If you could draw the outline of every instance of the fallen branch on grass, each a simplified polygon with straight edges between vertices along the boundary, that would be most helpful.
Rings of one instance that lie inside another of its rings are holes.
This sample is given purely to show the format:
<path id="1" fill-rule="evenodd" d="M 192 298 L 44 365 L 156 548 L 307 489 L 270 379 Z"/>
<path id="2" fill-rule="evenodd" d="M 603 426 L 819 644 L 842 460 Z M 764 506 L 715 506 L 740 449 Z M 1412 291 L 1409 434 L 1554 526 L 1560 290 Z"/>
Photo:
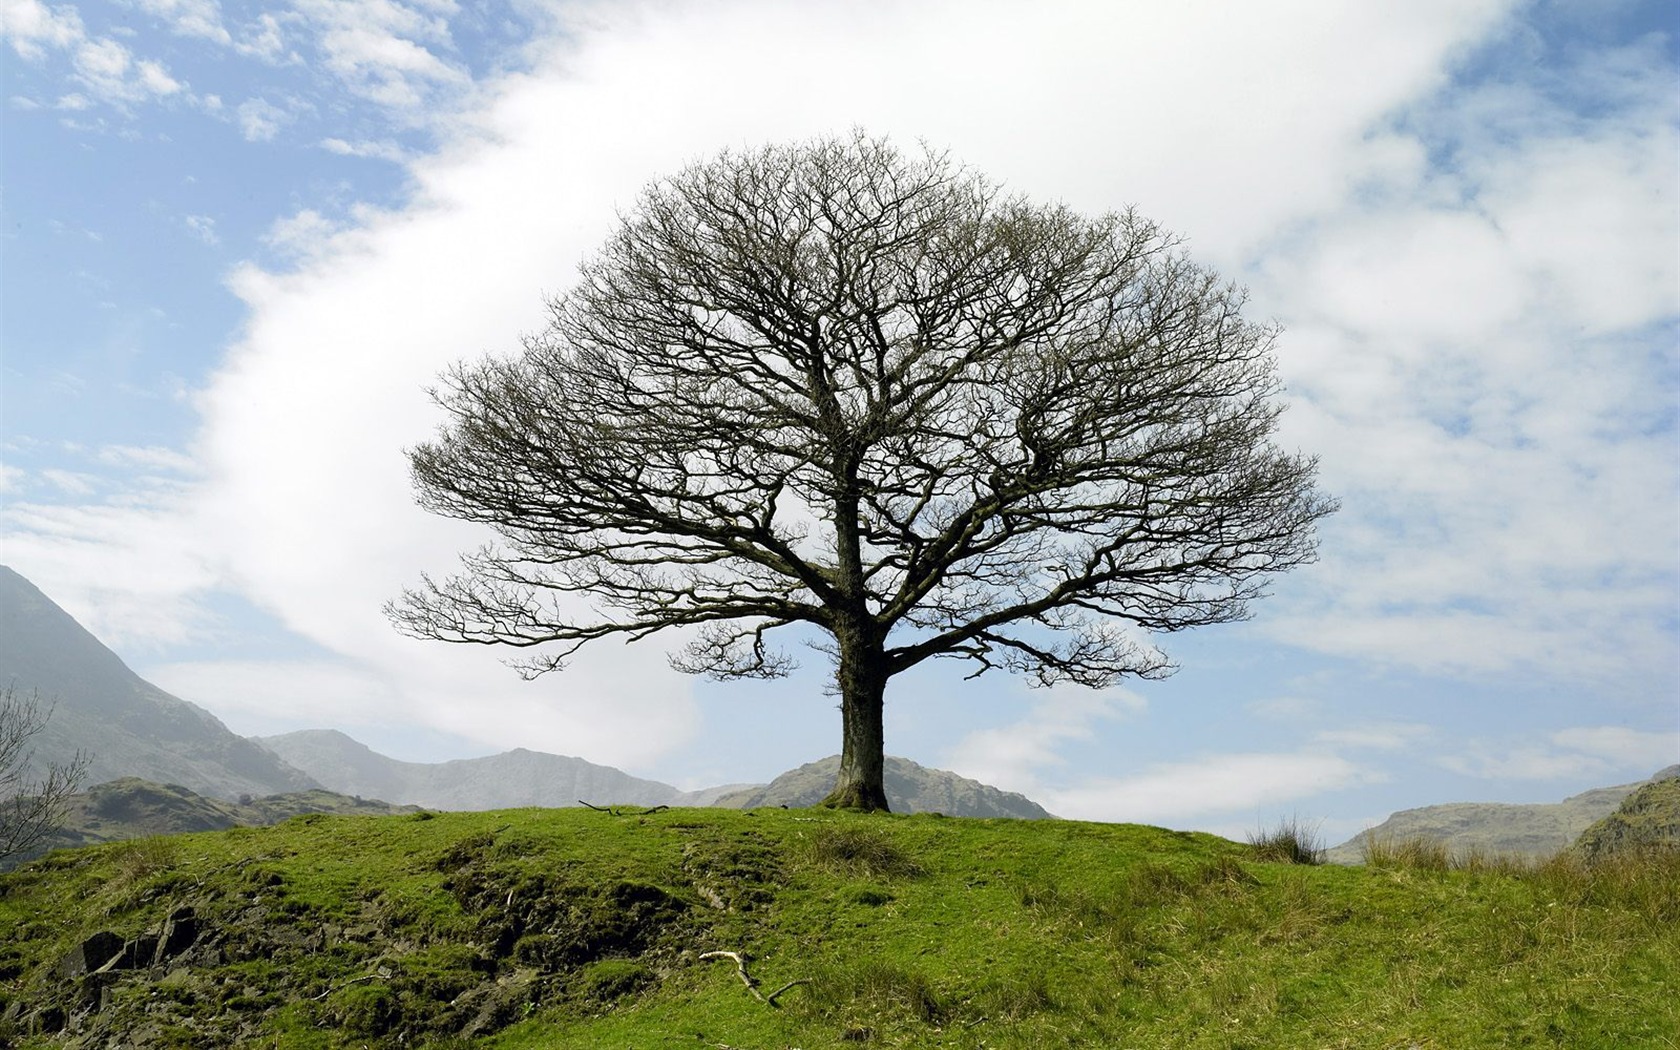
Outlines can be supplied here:
<path id="1" fill-rule="evenodd" d="M 719 950 L 702 953 L 698 958 L 702 961 L 718 958 L 726 958 L 731 960 L 735 963 L 738 975 L 744 985 L 752 996 L 762 1002 L 768 1002 L 756 987 L 757 983 L 748 973 L 743 955 L 738 952 Z"/>
<path id="2" fill-rule="evenodd" d="M 659 805 L 633 812 L 626 808 L 610 806 L 598 806 L 579 799 L 577 804 L 598 812 L 606 812 L 613 816 L 626 815 L 633 815 L 642 816 L 664 811 L 670 809 L 668 805 Z"/>
<path id="3" fill-rule="evenodd" d="M 725 958 L 735 962 L 737 974 L 748 991 L 754 998 L 772 1007 L 776 1006 L 776 999 L 793 987 L 811 983 L 810 979 L 797 979 L 786 983 L 767 996 L 763 995 L 758 989 L 758 982 L 748 974 L 744 954 L 733 951 L 718 950 L 702 953 L 698 958 L 702 961 L 718 958 Z"/>

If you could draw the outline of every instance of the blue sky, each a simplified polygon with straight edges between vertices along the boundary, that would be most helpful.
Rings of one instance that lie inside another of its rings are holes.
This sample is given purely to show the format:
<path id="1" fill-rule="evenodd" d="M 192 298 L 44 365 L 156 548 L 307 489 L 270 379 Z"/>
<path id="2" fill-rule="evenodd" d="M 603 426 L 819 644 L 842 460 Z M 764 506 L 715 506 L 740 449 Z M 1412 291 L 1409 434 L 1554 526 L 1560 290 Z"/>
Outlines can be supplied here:
<path id="1" fill-rule="evenodd" d="M 444 759 L 520 746 L 582 756 L 688 786 L 759 779 L 838 749 L 838 721 L 817 654 L 788 682 L 721 686 L 669 672 L 660 642 L 595 649 L 564 673 L 525 683 L 488 653 L 397 638 L 379 605 L 484 537 L 413 509 L 402 452 L 439 422 L 423 391 L 452 360 L 515 347 L 645 181 L 724 148 L 862 129 L 937 146 L 1019 191 L 1095 213 L 1131 205 L 1184 236 L 1193 255 L 1250 288 L 1254 316 L 1276 318 L 1290 403 L 1281 438 L 1322 458 L 1322 483 L 1344 506 L 1323 528 L 1320 563 L 1279 581 L 1252 621 L 1162 640 L 1182 670 L 1167 682 L 1041 692 L 1002 677 L 963 682 L 956 667 L 918 671 L 889 690 L 888 750 L 1014 789 L 1065 815 L 1242 832 L 1296 814 L 1336 841 L 1399 808 L 1453 800 L 1545 801 L 1680 762 L 1680 225 L 1675 16 L 1664 2 L 1447 0 L 1382 3 L 653 2 L 480 5 L 438 0 L 302 0 L 286 5 L 149 0 L 104 4 L 0 0 L 4 96 L 0 176 L 0 559 L 33 580 L 148 677 L 251 734 L 330 725 L 402 759 Z"/>

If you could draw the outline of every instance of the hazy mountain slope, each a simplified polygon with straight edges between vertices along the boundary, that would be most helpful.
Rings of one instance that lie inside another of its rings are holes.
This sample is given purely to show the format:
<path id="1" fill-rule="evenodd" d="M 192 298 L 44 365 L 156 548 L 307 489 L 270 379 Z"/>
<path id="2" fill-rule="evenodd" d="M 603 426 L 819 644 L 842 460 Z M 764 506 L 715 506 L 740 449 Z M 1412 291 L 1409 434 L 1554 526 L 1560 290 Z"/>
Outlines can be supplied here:
<path id="1" fill-rule="evenodd" d="M 549 807 L 576 806 L 580 800 L 594 804 L 666 805 L 695 803 L 672 785 L 637 778 L 611 767 L 597 765 L 578 758 L 519 749 L 491 756 L 438 763 L 410 763 L 380 755 L 339 731 L 307 730 L 261 738 L 256 741 L 333 791 L 447 810 L 477 810 L 531 806 Z"/>
<path id="2" fill-rule="evenodd" d="M 0 565 L 0 686 L 9 684 L 25 695 L 36 691 L 44 704 L 56 704 L 50 723 L 34 740 L 36 760 L 45 763 L 65 762 L 79 749 L 93 756 L 86 783 L 98 783 L 129 776 L 182 785 L 200 793 L 230 800 L 244 794 L 267 795 L 319 787 L 314 781 L 253 742 L 229 731 L 215 716 L 144 681 L 76 621 L 14 570 Z"/>
<path id="3" fill-rule="evenodd" d="M 1680 766 L 1672 766 L 1660 772 L 1625 798 L 1617 809 L 1585 830 L 1575 844 L 1574 850 L 1590 859 L 1612 854 L 1652 849 L 1680 849 Z"/>
<path id="4" fill-rule="evenodd" d="M 1452 803 L 1399 811 L 1368 832 L 1381 841 L 1402 841 L 1415 836 L 1444 841 L 1450 850 L 1460 854 L 1474 850 L 1489 854 L 1521 854 L 1546 857 L 1570 847 L 1589 826 L 1613 813 L 1626 797 L 1642 786 L 1642 782 L 1592 789 L 1556 803 L 1526 804 L 1481 803 Z M 1363 858 L 1362 846 L 1366 832 L 1328 850 L 1326 859 L 1335 863 L 1360 863 Z"/>
<path id="5" fill-rule="evenodd" d="M 1021 794 L 1006 792 L 946 771 L 927 768 L 905 758 L 886 756 L 884 784 L 890 807 L 895 811 L 909 813 L 935 812 L 955 816 L 1045 819 L 1053 816 Z M 839 771 L 839 756 L 831 756 L 780 775 L 769 784 L 723 796 L 714 805 L 730 808 L 753 808 L 763 806 L 805 807 L 818 803 L 832 790 Z"/>

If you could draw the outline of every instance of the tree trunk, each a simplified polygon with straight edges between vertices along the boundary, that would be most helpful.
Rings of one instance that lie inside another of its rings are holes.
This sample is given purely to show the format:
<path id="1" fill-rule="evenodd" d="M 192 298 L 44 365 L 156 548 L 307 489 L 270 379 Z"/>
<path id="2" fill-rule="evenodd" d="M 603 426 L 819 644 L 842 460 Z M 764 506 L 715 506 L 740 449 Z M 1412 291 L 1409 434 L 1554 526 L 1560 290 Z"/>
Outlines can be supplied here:
<path id="1" fill-rule="evenodd" d="M 882 640 L 868 630 L 838 631 L 839 661 L 837 676 L 843 721 L 843 748 L 836 786 L 821 806 L 862 811 L 888 811 L 889 807 L 884 788 L 884 740 L 883 721 L 884 695 L 887 678 Z"/>

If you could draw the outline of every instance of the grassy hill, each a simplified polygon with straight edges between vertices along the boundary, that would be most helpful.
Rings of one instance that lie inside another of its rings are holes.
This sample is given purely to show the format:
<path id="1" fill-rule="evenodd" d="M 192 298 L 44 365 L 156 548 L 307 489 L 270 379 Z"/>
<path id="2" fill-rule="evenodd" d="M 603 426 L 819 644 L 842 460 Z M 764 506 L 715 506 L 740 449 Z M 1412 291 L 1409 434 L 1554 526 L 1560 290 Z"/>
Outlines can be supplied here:
<path id="1" fill-rule="evenodd" d="M 67 797 L 61 826 L 32 855 L 46 852 L 48 848 L 64 848 L 195 831 L 220 830 L 238 826 L 267 825 L 308 813 L 387 815 L 416 811 L 417 807 L 400 806 L 333 793 L 319 789 L 232 801 L 206 797 L 179 785 L 158 783 L 130 777 L 104 783 Z M 11 864 L 9 859 L 0 870 Z"/>
<path id="2" fill-rule="evenodd" d="M 1586 829 L 1572 848 L 1589 861 L 1618 852 L 1680 849 L 1680 775 L 1668 775 L 1647 783 L 1628 796 L 1615 812 Z"/>
<path id="3" fill-rule="evenodd" d="M 1314 1047 L 1671 1046 L 1680 1034 L 1680 861 L 1673 854 L 1538 867 L 1298 866 L 1263 860 L 1256 847 L 1142 826 L 771 810 L 596 811 L 572 809 L 372 817 L 308 815 L 267 827 L 162 837 L 53 853 L 0 880 L 0 1046 L 15 1046 L 659 1048 L 840 1050 L 853 1047 Z"/>

